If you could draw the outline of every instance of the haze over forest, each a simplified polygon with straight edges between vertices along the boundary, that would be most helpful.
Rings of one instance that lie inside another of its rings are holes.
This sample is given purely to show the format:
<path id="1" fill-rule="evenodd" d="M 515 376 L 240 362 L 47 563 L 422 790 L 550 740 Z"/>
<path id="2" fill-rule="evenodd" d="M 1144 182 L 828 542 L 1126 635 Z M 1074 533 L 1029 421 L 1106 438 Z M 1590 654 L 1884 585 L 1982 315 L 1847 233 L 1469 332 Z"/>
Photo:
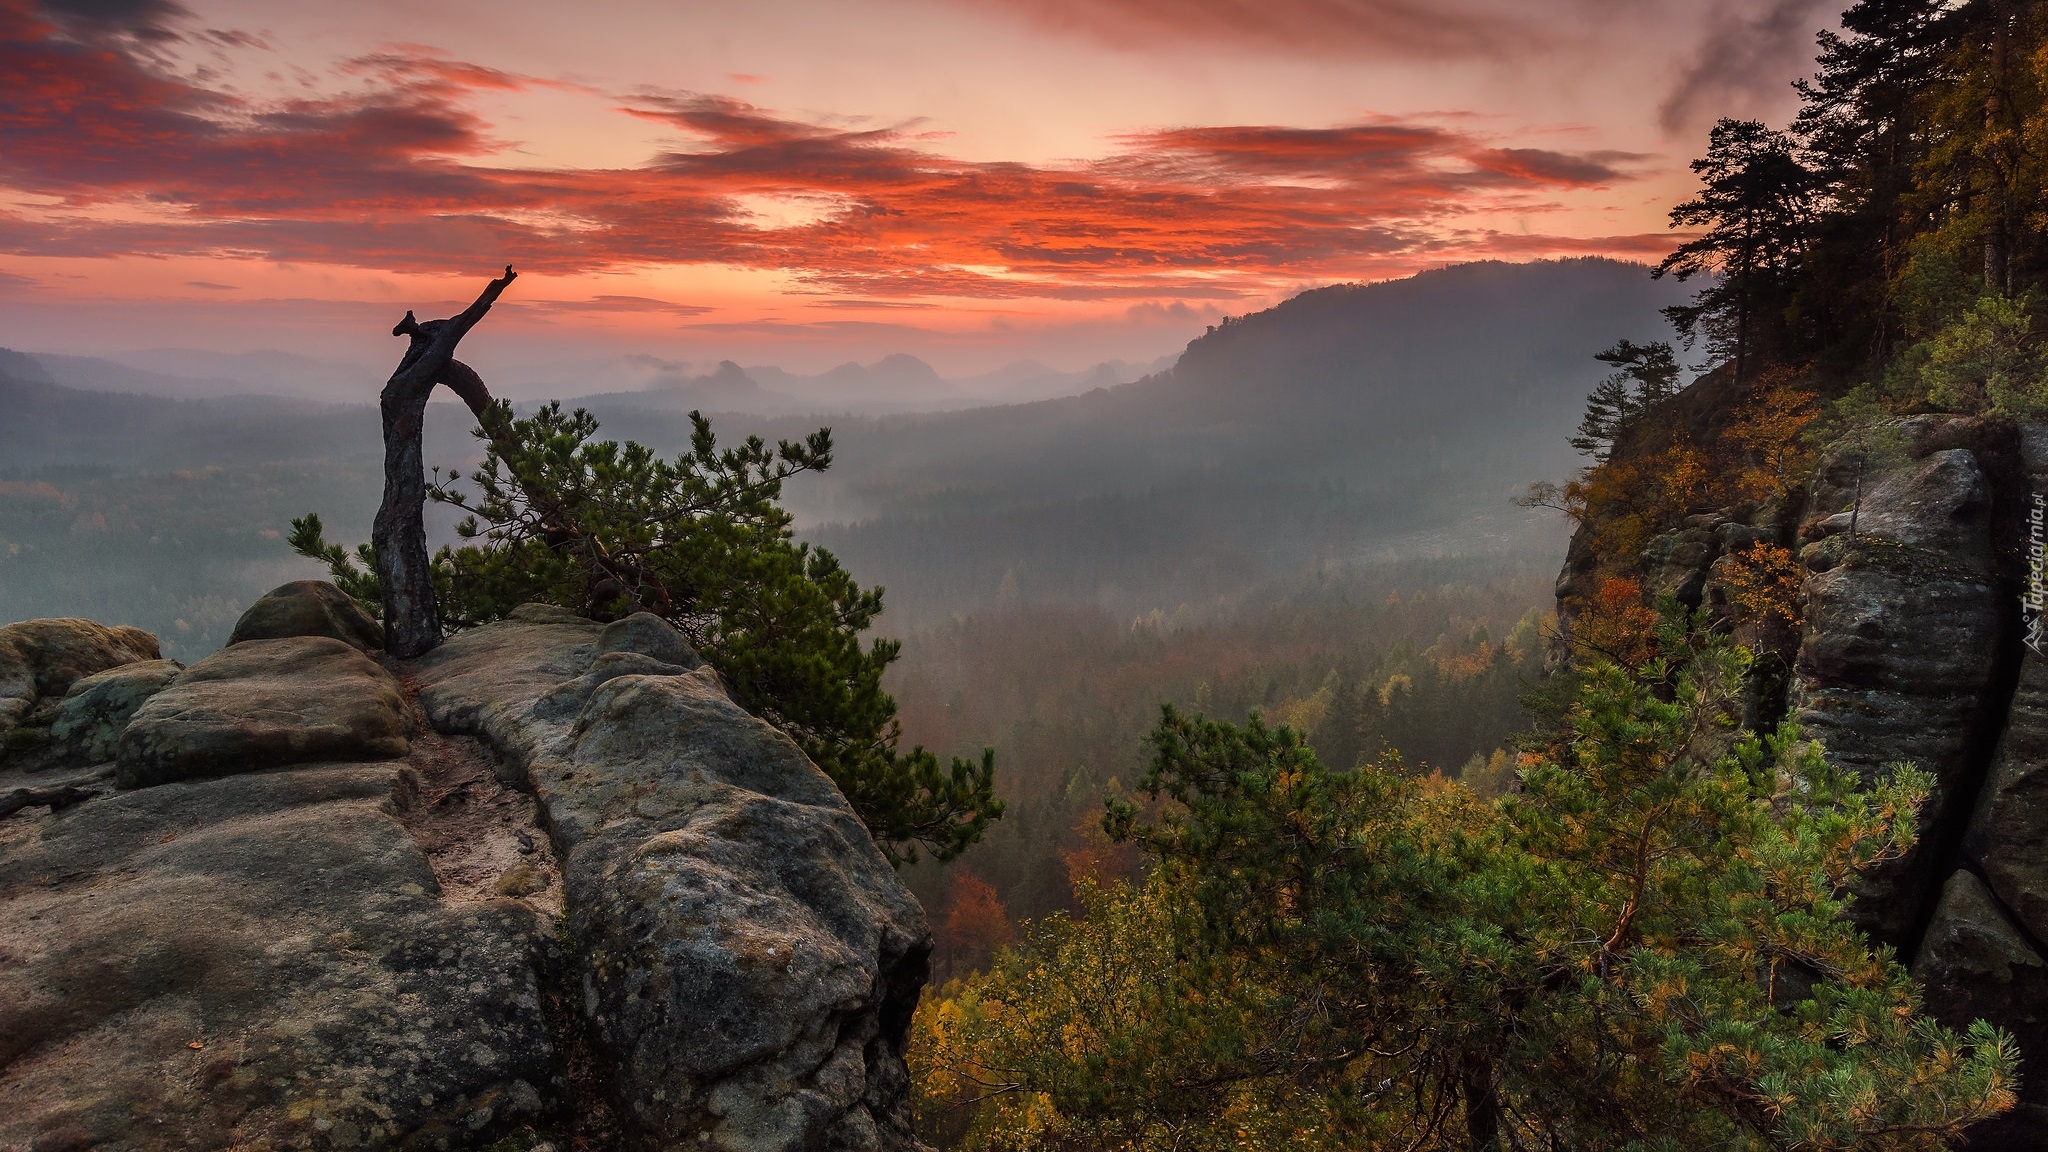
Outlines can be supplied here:
<path id="1" fill-rule="evenodd" d="M 0 1012 L 0 1080 L 42 1093 L 0 1126 L 49 1147 L 201 1146 L 476 1146 L 499 1152 L 663 1146 L 1109 1150 L 1752 1147 L 1937 1152 L 1968 1128 L 1996 1152 L 2046 1132 L 2048 1016 L 2048 855 L 2037 832 L 2048 668 L 2020 651 L 2011 502 L 2048 472 L 2048 262 L 2037 208 L 2048 201 L 2048 3 L 2012 0 L 1492 0 L 622 0 L 609 4 L 273 5 L 254 0 L 0 0 L 0 627 L 0 723 L 0 966 L 31 992 Z"/>
<path id="2" fill-rule="evenodd" d="M 1010 384 L 1074 393 L 1008 405 L 943 382 L 907 356 L 827 377 L 846 397 L 800 403 L 785 374 L 759 369 L 621 376 L 641 386 L 562 398 L 600 418 L 603 433 L 673 453 L 687 445 L 689 410 L 706 407 L 721 437 L 796 438 L 824 423 L 835 434 L 835 464 L 786 487 L 803 538 L 833 550 L 863 582 L 887 589 L 880 631 L 907 643 L 889 682 L 904 706 L 907 740 L 949 750 L 995 746 L 1014 811 L 965 865 L 997 880 L 1019 915 L 1039 915 L 1067 899 L 1060 859 L 1110 779 L 1134 774 L 1142 733 L 1160 701 L 1206 699 L 1223 714 L 1383 686 L 1505 638 L 1545 604 L 1565 539 L 1560 518 L 1511 503 L 1530 481 L 1564 475 L 1574 463 L 1566 442 L 1604 340 L 1660 336 L 1659 307 L 1679 297 L 1634 263 L 1578 261 L 1460 266 L 1378 285 L 1322 289 L 1211 329 L 1159 371 L 1119 384 L 1111 368 L 1077 379 L 1012 373 Z M 0 431 L 0 614 L 12 619 L 70 615 L 138 625 L 162 637 L 166 653 L 188 662 L 216 649 L 247 602 L 284 579 L 322 575 L 282 541 L 291 517 L 317 511 L 336 540 L 366 539 L 381 480 L 377 417 L 369 404 L 324 404 L 299 396 L 232 394 L 226 376 L 189 377 L 90 358 L 12 351 L 0 355 L 0 401 L 14 417 Z M 1485 702 L 1425 682 L 1417 707 L 1442 714 L 1394 736 L 1416 761 L 1451 769 L 1494 750 L 1516 723 L 1525 676 L 1503 666 Z M 428 461 L 471 470 L 481 450 L 466 409 L 437 402 L 428 419 Z M 1438 596 L 1389 612 L 1386 599 Z M 1309 637 L 1285 620 L 1320 620 Z M 940 902 L 944 879 L 918 881 Z M 443 513 L 434 536 L 454 541 Z"/>

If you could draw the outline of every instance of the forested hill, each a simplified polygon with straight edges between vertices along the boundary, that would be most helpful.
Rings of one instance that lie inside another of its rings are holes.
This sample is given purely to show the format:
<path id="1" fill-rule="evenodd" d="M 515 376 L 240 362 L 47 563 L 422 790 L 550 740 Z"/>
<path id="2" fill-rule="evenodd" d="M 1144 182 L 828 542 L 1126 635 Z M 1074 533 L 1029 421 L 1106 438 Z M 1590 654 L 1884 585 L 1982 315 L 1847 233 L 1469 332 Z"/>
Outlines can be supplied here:
<path id="1" fill-rule="evenodd" d="M 1554 524 L 1524 515 L 1510 501 L 1531 479 L 1563 473 L 1572 459 L 1565 441 L 1597 367 L 1590 356 L 1620 334 L 1648 340 L 1665 330 L 1657 309 L 1677 296 L 1636 264 L 1586 261 L 1462 265 L 1395 282 L 1320 289 L 1215 328 L 1192 343 L 1173 370 L 1117 388 L 1044 403 L 926 416 L 835 423 L 840 462 L 822 484 L 791 492 L 793 506 L 826 524 L 807 534 L 843 555 L 853 570 L 890 588 L 893 624 L 909 627 L 1013 593 L 1027 600 L 1085 601 L 1136 612 L 1202 601 L 1274 574 L 1296 575 L 1322 564 L 1393 556 L 1483 554 L 1557 548 Z"/>

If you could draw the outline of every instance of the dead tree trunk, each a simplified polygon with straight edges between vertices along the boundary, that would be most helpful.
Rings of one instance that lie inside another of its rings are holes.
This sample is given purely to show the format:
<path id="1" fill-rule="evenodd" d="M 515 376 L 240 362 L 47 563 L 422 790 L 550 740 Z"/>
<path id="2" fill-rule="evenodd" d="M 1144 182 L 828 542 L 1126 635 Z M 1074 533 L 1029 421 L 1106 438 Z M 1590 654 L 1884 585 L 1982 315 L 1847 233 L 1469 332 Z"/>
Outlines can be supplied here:
<path id="1" fill-rule="evenodd" d="M 443 635 L 433 593 L 423 517 L 426 489 L 423 455 L 423 422 L 428 399 L 436 384 L 446 382 L 474 409 L 489 400 L 476 374 L 452 360 L 460 339 L 477 324 L 516 276 L 509 265 L 501 278 L 491 281 L 473 304 L 456 317 L 420 323 L 409 310 L 392 334 L 410 337 L 409 347 L 381 394 L 380 403 L 385 453 L 383 499 L 374 521 L 372 539 L 379 579 L 388 652 L 403 659 L 417 656 L 440 644 Z"/>

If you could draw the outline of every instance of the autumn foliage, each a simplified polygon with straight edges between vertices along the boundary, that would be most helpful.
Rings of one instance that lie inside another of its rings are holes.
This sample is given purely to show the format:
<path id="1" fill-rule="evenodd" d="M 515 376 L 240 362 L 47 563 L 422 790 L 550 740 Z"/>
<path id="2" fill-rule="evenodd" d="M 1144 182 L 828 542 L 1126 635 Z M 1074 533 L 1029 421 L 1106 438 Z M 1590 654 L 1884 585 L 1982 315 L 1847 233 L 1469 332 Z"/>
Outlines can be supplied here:
<path id="1" fill-rule="evenodd" d="M 964 866 L 956 872 L 935 937 L 933 979 L 940 982 L 965 975 L 983 966 L 996 951 L 1011 944 L 1014 934 L 1009 913 L 994 887 Z"/>

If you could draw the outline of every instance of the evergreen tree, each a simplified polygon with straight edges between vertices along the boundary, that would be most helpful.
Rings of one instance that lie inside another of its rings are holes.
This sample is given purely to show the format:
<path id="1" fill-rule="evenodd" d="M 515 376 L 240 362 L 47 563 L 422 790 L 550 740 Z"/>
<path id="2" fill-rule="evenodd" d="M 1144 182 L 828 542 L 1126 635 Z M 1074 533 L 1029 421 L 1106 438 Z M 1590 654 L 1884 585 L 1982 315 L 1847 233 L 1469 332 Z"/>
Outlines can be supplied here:
<path id="1" fill-rule="evenodd" d="M 1711 131 L 1707 155 L 1690 165 L 1704 182 L 1699 196 L 1671 210 L 1673 226 L 1704 228 L 1702 235 L 1684 244 L 1659 264 L 1653 276 L 1673 275 L 1682 282 L 1702 273 L 1715 279 L 1689 303 L 1664 310 L 1689 343 L 1704 328 L 1712 351 L 1732 359 L 1738 384 L 1747 379 L 1758 352 L 1784 348 L 1785 308 L 1806 245 L 1812 177 L 1795 156 L 1791 139 L 1759 122 L 1722 118 Z"/>
<path id="2" fill-rule="evenodd" d="M 1841 15 L 1841 31 L 1821 31 L 1815 76 L 1795 82 L 1802 104 L 1793 127 L 1811 175 L 1817 211 L 1795 307 L 1816 321 L 1816 354 L 1833 352 L 1843 371 L 1865 370 L 1886 352 L 1899 331 L 1890 291 L 1907 266 L 1915 226 L 1907 205 L 1927 143 L 1919 123 L 1928 92 L 1941 80 L 1949 40 L 1959 19 L 1957 6 L 1934 0 L 1860 0 Z"/>
<path id="3" fill-rule="evenodd" d="M 1671 344 L 1661 341 L 1643 345 L 1624 339 L 1595 355 L 1595 359 L 1616 369 L 1600 381 L 1588 398 L 1587 407 L 1576 435 L 1569 441 L 1575 449 L 1599 462 L 1606 459 L 1618 437 L 1641 415 L 1676 393 L 1680 368 Z"/>
<path id="4" fill-rule="evenodd" d="M 777 503 L 786 478 L 830 466 L 830 430 L 771 448 L 757 437 L 721 450 L 706 419 L 693 411 L 692 447 L 671 462 L 638 443 L 595 440 L 597 421 L 582 409 L 567 415 L 554 402 L 521 419 L 501 400 L 479 414 L 484 463 L 469 476 L 473 495 L 437 469 L 428 494 L 469 514 L 457 531 L 468 543 L 432 557 L 432 581 L 441 619 L 458 629 L 501 618 L 525 601 L 551 602 L 604 621 L 647 610 L 676 624 L 720 672 L 738 702 L 786 732 L 838 785 L 877 841 L 894 860 L 915 860 L 921 849 L 948 860 L 977 840 L 1004 808 L 993 792 L 993 753 L 944 766 L 921 746 L 901 752 L 895 700 L 880 686 L 884 671 L 901 652 L 897 641 L 860 639 L 882 610 L 881 589 L 863 589 L 829 552 L 793 541 L 790 514 Z M 291 543 L 300 553 L 326 562 L 344 590 L 369 603 L 378 597 L 376 554 L 365 544 L 353 555 L 325 540 L 317 516 L 294 521 Z"/>
<path id="5" fill-rule="evenodd" d="M 1599 662 L 1585 669 L 1561 728 L 1522 759 L 1518 791 L 1487 805 L 1462 788 L 1379 764 L 1344 773 L 1325 769 L 1296 733 L 1252 720 L 1241 728 L 1165 711 L 1142 788 L 1157 815 L 1113 801 L 1104 825 L 1157 862 L 1143 886 L 1088 892 L 1085 922 L 1055 921 L 923 1019 L 926 1084 L 939 1098 L 984 1100 L 965 1143 L 970 1148 L 1402 1147 L 1421 1150 L 1942 1149 L 1969 1124 L 2011 1107 L 2017 1059 L 2010 1039 L 1980 1022 L 1959 1035 L 1917 1015 L 1917 988 L 1890 953 L 1872 948 L 1845 916 L 1855 875 L 1904 851 L 1931 778 L 1906 766 L 1866 787 L 1789 728 L 1765 737 L 1734 728 L 1746 658 L 1739 649 L 1665 626 L 1659 655 L 1635 671 Z"/>

